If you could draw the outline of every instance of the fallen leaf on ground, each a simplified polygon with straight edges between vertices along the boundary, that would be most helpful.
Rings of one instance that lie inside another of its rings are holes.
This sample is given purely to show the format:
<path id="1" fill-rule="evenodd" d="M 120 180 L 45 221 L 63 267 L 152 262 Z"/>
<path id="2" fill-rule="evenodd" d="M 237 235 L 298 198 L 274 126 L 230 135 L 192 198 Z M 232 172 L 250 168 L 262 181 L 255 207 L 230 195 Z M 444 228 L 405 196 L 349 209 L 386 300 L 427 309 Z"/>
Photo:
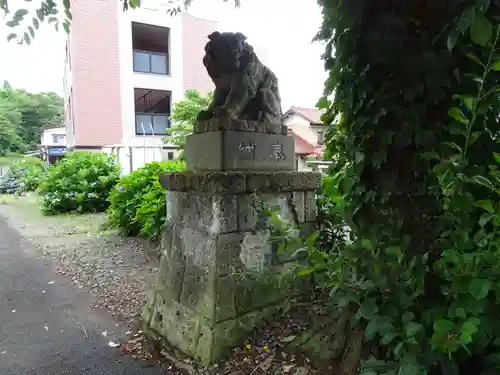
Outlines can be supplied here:
<path id="1" fill-rule="evenodd" d="M 115 348 L 120 346 L 120 344 L 118 343 L 112 342 L 114 341 L 109 341 L 108 346 Z"/>

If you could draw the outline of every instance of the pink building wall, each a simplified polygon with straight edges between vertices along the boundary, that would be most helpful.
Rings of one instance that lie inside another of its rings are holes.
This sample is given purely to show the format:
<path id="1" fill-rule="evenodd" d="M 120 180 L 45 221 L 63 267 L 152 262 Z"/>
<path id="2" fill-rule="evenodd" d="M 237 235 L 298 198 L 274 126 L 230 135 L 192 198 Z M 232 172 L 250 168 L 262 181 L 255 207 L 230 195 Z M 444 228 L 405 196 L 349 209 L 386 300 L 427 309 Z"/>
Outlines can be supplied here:
<path id="1" fill-rule="evenodd" d="M 73 112 L 75 135 L 75 147 L 101 146 L 107 144 L 119 143 L 122 136 L 122 123 L 120 101 L 120 71 L 119 58 L 118 11 L 119 1 L 86 0 L 72 2 L 73 19 L 70 36 L 72 67 Z"/>
<path id="2" fill-rule="evenodd" d="M 86 0 L 72 2 L 73 18 L 69 40 L 72 82 L 71 95 L 74 136 L 69 133 L 67 139 L 74 139 L 74 148 L 97 148 L 122 142 L 123 132 L 123 123 L 121 105 L 120 68 L 120 42 L 119 27 L 120 1 Z M 193 88 L 205 93 L 213 90 L 213 84 L 208 76 L 202 63 L 207 36 L 217 29 L 217 22 L 194 17 L 184 12 L 182 17 L 182 63 L 183 69 L 182 86 L 184 91 Z M 70 95 L 69 88 L 65 94 L 67 108 Z M 67 133 L 72 132 L 73 126 L 68 126 Z M 135 87 L 130 87 L 131 93 Z"/>
<path id="3" fill-rule="evenodd" d="M 204 48 L 208 40 L 207 36 L 217 30 L 217 22 L 194 17 L 186 13 L 183 16 L 183 67 L 184 72 L 183 81 L 184 91 L 191 89 L 196 89 L 201 92 L 206 93 L 213 91 L 214 87 L 213 83 L 207 74 L 202 61 L 204 54 Z M 197 37 L 189 37 L 194 35 Z"/>

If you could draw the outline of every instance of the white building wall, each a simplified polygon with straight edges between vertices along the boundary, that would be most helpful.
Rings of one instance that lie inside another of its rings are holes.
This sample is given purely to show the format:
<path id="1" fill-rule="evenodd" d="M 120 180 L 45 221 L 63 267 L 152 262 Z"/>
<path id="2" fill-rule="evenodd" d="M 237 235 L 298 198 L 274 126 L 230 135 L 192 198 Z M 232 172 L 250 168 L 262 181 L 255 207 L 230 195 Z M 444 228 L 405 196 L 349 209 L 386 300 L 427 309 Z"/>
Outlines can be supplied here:
<path id="1" fill-rule="evenodd" d="M 66 138 L 66 128 L 64 127 L 59 127 L 57 128 L 45 129 L 42 134 L 41 137 L 41 145 L 44 146 L 51 146 L 66 147 L 67 143 Z M 64 140 L 63 140 L 59 142 L 54 142 L 54 135 L 57 135 L 64 136 Z"/>

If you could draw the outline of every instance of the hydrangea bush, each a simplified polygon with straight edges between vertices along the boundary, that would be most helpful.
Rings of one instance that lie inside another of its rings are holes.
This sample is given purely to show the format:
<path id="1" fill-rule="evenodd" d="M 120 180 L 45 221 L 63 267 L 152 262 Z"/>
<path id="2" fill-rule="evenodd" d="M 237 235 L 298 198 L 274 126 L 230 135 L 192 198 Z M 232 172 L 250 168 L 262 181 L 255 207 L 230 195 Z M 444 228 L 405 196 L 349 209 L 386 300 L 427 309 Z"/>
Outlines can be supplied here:
<path id="1" fill-rule="evenodd" d="M 119 180 L 120 174 L 120 168 L 114 157 L 100 152 L 74 152 L 68 154 L 54 166 L 50 168 L 46 179 L 41 186 L 41 192 L 44 194 L 41 209 L 47 215 L 70 212 L 84 213 L 105 211 L 109 205 L 108 198 L 110 192 Z"/>
<path id="2" fill-rule="evenodd" d="M 5 175 L 0 178 L 0 194 L 14 194 L 19 195 L 28 192 L 36 190 L 45 176 L 46 168 L 42 160 L 34 157 L 26 157 L 11 164 Z"/>
<path id="3" fill-rule="evenodd" d="M 143 167 L 134 171 L 128 175 L 121 178 L 119 182 L 111 193 L 109 198 L 110 204 L 108 211 L 108 222 L 110 226 L 119 229 L 122 235 L 127 236 L 141 236 L 149 239 L 153 241 L 160 239 L 165 222 L 166 209 L 165 192 L 158 180 L 159 175 L 166 172 L 173 171 L 180 171 L 185 169 L 185 163 L 181 161 L 168 161 L 163 162 L 152 162 L 147 164 Z"/>

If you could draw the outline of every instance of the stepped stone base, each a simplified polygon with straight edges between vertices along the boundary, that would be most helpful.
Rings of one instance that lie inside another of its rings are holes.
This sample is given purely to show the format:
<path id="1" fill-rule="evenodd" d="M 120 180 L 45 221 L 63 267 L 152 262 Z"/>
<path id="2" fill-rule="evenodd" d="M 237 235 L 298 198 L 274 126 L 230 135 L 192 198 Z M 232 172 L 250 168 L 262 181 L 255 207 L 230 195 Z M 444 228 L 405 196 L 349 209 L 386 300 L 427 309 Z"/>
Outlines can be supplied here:
<path id="1" fill-rule="evenodd" d="M 286 254 L 277 254 L 272 242 L 268 218 L 262 207 L 270 207 L 278 212 L 282 219 L 288 222 L 304 235 L 309 234 L 314 228 L 316 212 L 315 191 L 320 185 L 320 175 L 312 172 L 185 172 L 169 173 L 160 177 L 160 181 L 167 192 L 167 220 L 158 279 L 142 317 L 142 324 L 188 355 L 207 365 L 217 362 L 232 348 L 243 343 L 249 332 L 260 325 L 264 318 L 273 313 L 279 304 L 288 298 L 311 290 L 311 284 L 305 279 L 296 279 L 294 272 L 285 272 L 291 268 Z"/>

